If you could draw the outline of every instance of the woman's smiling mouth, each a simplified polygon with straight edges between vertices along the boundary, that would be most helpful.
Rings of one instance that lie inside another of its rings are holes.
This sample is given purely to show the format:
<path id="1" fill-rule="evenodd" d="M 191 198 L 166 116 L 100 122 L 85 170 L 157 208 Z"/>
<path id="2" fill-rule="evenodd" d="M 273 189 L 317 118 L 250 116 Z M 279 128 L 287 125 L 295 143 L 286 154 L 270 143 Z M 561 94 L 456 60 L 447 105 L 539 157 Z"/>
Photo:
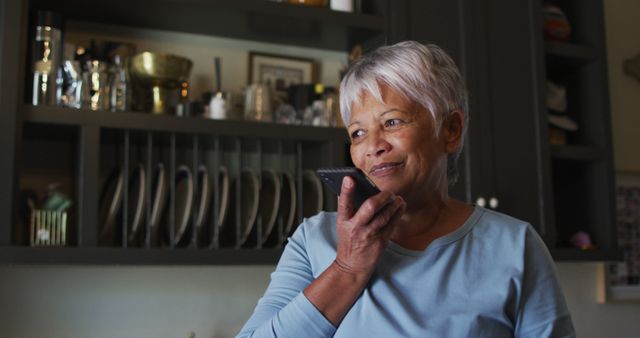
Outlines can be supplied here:
<path id="1" fill-rule="evenodd" d="M 369 169 L 369 174 L 373 176 L 383 176 L 389 174 L 396 169 L 403 163 L 399 162 L 386 162 L 374 166 Z"/>

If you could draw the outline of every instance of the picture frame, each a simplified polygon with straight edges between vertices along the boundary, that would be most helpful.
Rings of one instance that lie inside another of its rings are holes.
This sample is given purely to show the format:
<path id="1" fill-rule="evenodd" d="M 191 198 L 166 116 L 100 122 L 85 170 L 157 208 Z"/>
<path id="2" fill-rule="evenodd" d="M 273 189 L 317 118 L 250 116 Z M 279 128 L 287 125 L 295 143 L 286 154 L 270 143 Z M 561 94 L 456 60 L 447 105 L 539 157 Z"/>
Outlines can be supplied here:
<path id="1" fill-rule="evenodd" d="M 599 292 L 598 299 L 601 303 L 608 302 L 640 302 L 640 171 L 618 171 L 616 175 L 616 199 L 618 246 L 624 253 L 624 261 L 619 262 L 603 263 L 600 267 L 601 284 Z"/>
<path id="2" fill-rule="evenodd" d="M 251 51 L 249 53 L 249 60 L 248 85 L 260 83 L 270 85 L 274 92 L 279 94 L 286 93 L 287 88 L 291 85 L 296 84 L 309 84 L 318 82 L 318 64 L 315 60 L 306 58 L 274 54 Z"/>

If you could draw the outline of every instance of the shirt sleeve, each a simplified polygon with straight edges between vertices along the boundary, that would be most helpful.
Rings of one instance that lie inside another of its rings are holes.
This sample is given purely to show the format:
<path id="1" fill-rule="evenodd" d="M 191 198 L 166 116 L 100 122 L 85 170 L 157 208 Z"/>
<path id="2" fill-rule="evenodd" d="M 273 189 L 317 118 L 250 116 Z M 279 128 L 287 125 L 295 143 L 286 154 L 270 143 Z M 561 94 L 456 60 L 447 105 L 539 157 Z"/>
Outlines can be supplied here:
<path id="1" fill-rule="evenodd" d="M 515 338 L 536 338 L 551 337 L 555 338 L 576 337 L 570 314 L 566 305 L 564 297 L 558 281 L 554 262 L 542 240 L 531 226 L 528 225 L 525 242 L 524 273 L 519 311 L 515 329 Z"/>
<path id="2" fill-rule="evenodd" d="M 269 337 L 306 337 L 313 338 L 332 337 L 336 329 L 317 309 L 306 297 L 302 292 L 314 279 L 305 246 L 304 222 L 289 240 L 277 266 L 271 277 L 271 281 L 265 293 L 258 303 L 252 315 L 236 338 L 252 337 L 256 338 Z"/>

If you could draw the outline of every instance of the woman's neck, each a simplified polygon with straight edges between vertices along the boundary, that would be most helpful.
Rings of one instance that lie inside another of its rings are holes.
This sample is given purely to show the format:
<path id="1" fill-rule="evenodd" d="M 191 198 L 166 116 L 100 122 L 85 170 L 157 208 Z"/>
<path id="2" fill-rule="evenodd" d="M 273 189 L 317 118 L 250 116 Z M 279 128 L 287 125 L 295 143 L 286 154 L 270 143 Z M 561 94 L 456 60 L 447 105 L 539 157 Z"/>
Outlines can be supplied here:
<path id="1" fill-rule="evenodd" d="M 403 247 L 414 250 L 424 250 L 434 240 L 456 230 L 466 221 L 473 211 L 473 207 L 463 202 L 447 197 L 443 198 L 430 198 L 423 202 L 421 207 L 415 206 L 408 207 L 391 237 L 391 240 Z"/>

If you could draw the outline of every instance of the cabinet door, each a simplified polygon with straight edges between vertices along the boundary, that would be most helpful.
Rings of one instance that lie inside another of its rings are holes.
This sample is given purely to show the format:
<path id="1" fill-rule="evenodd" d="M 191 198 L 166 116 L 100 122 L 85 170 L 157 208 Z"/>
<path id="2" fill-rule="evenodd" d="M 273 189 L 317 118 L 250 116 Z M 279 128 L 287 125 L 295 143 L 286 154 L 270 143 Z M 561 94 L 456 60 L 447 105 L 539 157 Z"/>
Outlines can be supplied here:
<path id="1" fill-rule="evenodd" d="M 545 203 L 550 201 L 551 195 L 548 190 L 549 164 L 549 157 L 546 140 L 542 140 L 543 130 L 546 126 L 546 115 L 541 113 L 540 86 L 538 76 L 537 42 L 541 34 L 534 22 L 536 6 L 530 1 L 486 0 L 486 21 L 487 27 L 486 42 L 488 58 L 486 85 L 490 89 L 489 104 L 492 122 L 495 192 L 500 201 L 499 210 L 518 218 L 528 221 L 536 228 L 549 245 L 554 242 L 554 233 L 550 221 L 552 217 Z"/>
<path id="2" fill-rule="evenodd" d="M 536 81 L 537 67 L 532 39 L 539 34 L 531 24 L 531 3 L 505 0 L 464 0 L 452 2 L 414 0 L 409 3 L 410 39 L 439 44 L 450 53 L 461 69 L 466 80 L 469 92 L 469 110 L 470 122 L 468 138 L 463 156 L 459 162 L 460 180 L 451 190 L 451 195 L 476 204 L 481 197 L 488 206 L 491 199 L 497 200 L 497 210 L 530 222 L 546 237 L 551 235 L 547 228 L 547 219 L 549 215 L 545 213 L 544 172 L 548 171 L 548 156 L 542 153 L 540 141 L 539 89 Z"/>

